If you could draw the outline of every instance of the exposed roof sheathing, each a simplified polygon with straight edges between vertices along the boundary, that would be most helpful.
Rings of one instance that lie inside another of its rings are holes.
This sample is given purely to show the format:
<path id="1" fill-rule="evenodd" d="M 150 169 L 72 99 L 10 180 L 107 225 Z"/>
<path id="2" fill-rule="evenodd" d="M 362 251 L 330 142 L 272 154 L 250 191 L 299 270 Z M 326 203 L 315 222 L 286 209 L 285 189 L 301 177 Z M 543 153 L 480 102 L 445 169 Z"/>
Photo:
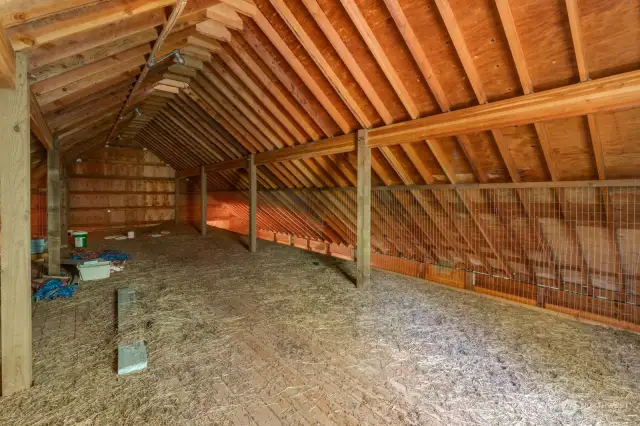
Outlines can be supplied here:
<path id="1" fill-rule="evenodd" d="M 493 1 L 413 0 L 189 0 L 155 59 L 179 48 L 185 59 L 184 67 L 168 60 L 153 67 L 119 120 L 119 114 L 176 3 L 170 0 L 76 1 L 6 2 L 0 9 L 0 19 L 12 48 L 29 55 L 32 92 L 47 125 L 33 131 L 39 139 L 47 139 L 46 128 L 59 139 L 66 159 L 72 159 L 93 148 L 106 145 L 108 137 L 143 144 L 178 170 L 240 158 L 252 153 L 269 151 L 445 112 L 518 97 L 636 70 L 640 64 L 640 0 Z M 374 182 L 385 185 L 439 183 L 577 180 L 632 177 L 640 154 L 636 146 L 640 114 L 635 110 L 605 112 L 400 144 L 373 149 Z M 350 186 L 355 182 L 355 157 L 351 152 L 263 165 L 259 169 L 259 182 L 264 187 Z M 243 170 L 211 174 L 210 189 L 236 188 Z"/>

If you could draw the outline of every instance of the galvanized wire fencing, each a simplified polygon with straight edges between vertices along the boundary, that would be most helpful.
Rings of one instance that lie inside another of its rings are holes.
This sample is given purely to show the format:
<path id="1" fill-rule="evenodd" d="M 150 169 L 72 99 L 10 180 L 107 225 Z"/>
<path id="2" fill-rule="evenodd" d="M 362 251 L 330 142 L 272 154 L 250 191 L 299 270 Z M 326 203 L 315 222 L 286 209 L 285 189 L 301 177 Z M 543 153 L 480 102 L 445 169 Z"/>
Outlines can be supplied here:
<path id="1" fill-rule="evenodd" d="M 581 187 L 554 187 L 517 188 L 513 187 L 417 187 L 377 188 L 372 191 L 371 236 L 373 266 L 558 310 L 570 310 L 640 324 L 638 300 L 638 266 L 640 258 L 640 186 Z M 258 228 L 267 232 L 352 248 L 356 246 L 356 194 L 354 188 L 259 191 L 257 218 Z M 218 220 L 224 228 L 246 233 L 248 213 L 247 192 L 227 192 L 214 194 Z"/>

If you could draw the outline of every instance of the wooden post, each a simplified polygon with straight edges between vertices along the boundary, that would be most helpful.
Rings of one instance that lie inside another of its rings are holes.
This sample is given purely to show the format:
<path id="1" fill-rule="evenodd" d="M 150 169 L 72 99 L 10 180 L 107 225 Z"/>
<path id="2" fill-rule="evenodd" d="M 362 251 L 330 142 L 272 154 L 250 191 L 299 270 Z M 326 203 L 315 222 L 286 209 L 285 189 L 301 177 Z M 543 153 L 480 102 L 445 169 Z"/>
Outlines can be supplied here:
<path id="1" fill-rule="evenodd" d="M 207 177 L 204 165 L 201 168 L 201 229 L 201 235 L 206 237 L 207 231 Z"/>
<path id="2" fill-rule="evenodd" d="M 60 170 L 60 163 L 59 142 L 57 138 L 53 139 L 53 148 L 47 154 L 47 224 L 48 246 L 48 275 L 60 275 L 61 241 L 61 193 Z"/>
<path id="3" fill-rule="evenodd" d="M 536 289 L 536 306 L 543 308 L 545 307 L 545 288 L 543 287 L 537 286 Z"/>
<path id="4" fill-rule="evenodd" d="M 30 387 L 32 379 L 31 261 L 30 256 L 30 103 L 28 75 L 28 61 L 25 53 L 16 53 L 16 81 L 15 90 L 0 89 L 0 144 L 2 152 L 0 156 L 0 214 L 2 222 L 2 231 L 0 237 L 0 244 L 2 248 L 1 265 L 0 311 L 2 362 L 2 394 L 5 396 Z"/>
<path id="5" fill-rule="evenodd" d="M 180 212 L 179 207 L 180 197 L 180 193 L 179 189 L 180 185 L 180 179 L 176 178 L 174 182 L 175 182 L 174 195 L 174 223 L 176 224 L 180 223 Z"/>
<path id="6" fill-rule="evenodd" d="M 356 248 L 357 274 L 357 287 L 362 288 L 366 288 L 370 287 L 371 267 L 370 261 L 371 253 L 371 150 L 367 145 L 368 133 L 366 129 L 358 130 L 357 143 L 357 163 L 358 167 L 357 174 L 357 244 Z"/>
<path id="7" fill-rule="evenodd" d="M 69 196 L 70 192 L 68 175 L 69 175 L 67 164 L 61 163 L 60 174 L 60 198 L 61 202 L 60 213 L 60 225 L 61 249 L 68 250 L 68 226 L 69 222 L 68 218 L 69 210 Z"/>
<path id="8" fill-rule="evenodd" d="M 250 203 L 249 208 L 249 251 L 253 253 L 257 251 L 257 223 L 256 219 L 257 209 L 257 177 L 256 168 L 254 160 L 254 154 L 250 154 L 248 158 L 249 189 L 250 190 L 249 199 Z"/>

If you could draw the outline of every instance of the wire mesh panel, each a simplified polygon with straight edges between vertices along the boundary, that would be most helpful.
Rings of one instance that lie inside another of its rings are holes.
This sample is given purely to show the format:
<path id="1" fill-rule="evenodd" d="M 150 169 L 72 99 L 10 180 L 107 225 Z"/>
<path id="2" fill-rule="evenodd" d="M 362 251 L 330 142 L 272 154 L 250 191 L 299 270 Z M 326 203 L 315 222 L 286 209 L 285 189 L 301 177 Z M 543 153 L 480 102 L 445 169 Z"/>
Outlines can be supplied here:
<path id="1" fill-rule="evenodd" d="M 348 246 L 356 246 L 356 224 L 355 219 L 356 203 L 355 192 L 350 190 L 292 190 L 262 191 L 258 193 L 257 226 L 259 230 L 290 235 L 315 241 L 325 242 Z M 209 217 L 213 219 L 212 225 L 244 233 L 248 231 L 248 192 L 217 192 L 209 195 Z M 233 223 L 223 223 L 231 220 L 233 215 Z M 212 211 L 212 202 L 215 207 Z"/>
<path id="2" fill-rule="evenodd" d="M 348 190 L 330 189 L 324 190 L 281 190 L 260 192 L 258 199 L 258 220 L 265 224 L 265 228 L 259 225 L 261 229 L 266 229 L 273 232 L 288 234 L 316 241 L 320 241 L 347 246 L 355 246 L 356 238 L 356 224 L 355 220 L 356 204 L 356 199 L 354 191 Z"/>
<path id="3" fill-rule="evenodd" d="M 47 238 L 47 196 L 46 189 L 39 189 L 31 189 L 31 230 L 32 238 Z"/>
<path id="4" fill-rule="evenodd" d="M 562 311 L 592 315 L 595 320 L 603 317 L 640 324 L 638 300 L 640 248 L 640 187 L 630 186 L 608 187 L 521 187 L 418 187 L 376 188 L 372 191 L 371 222 L 372 266 Z M 352 248 L 356 246 L 356 191 L 352 188 L 302 190 L 298 189 L 263 191 L 258 193 L 257 228 L 272 235 L 282 234 L 305 240 Z M 210 218 L 214 217 L 214 225 L 244 233 L 248 230 L 248 192 L 226 192 L 210 195 Z"/>
<path id="5" fill-rule="evenodd" d="M 558 310 L 570 309 L 638 324 L 638 262 L 640 255 L 637 226 L 640 197 L 640 188 L 631 186 L 618 187 L 498 188 L 394 189 L 382 188 L 374 189 L 372 199 L 372 262 L 379 267 L 439 281 Z M 469 274 L 452 278 L 455 270 L 473 272 Z M 411 263 L 426 264 L 410 268 Z"/>

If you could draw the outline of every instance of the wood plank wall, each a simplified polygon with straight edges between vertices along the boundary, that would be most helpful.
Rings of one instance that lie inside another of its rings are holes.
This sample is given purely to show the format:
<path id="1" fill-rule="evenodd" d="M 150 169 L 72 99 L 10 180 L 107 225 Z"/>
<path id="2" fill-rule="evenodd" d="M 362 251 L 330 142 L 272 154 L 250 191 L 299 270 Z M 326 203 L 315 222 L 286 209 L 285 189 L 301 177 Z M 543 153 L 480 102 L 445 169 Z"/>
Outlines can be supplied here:
<path id="1" fill-rule="evenodd" d="M 174 219 L 175 177 L 175 170 L 168 166 L 150 151 L 134 148 L 109 147 L 95 150 L 87 153 L 70 165 L 69 200 L 69 228 L 73 230 L 94 230 L 119 229 L 124 230 L 137 227 L 149 226 Z"/>
<path id="2" fill-rule="evenodd" d="M 184 224 L 199 225 L 200 219 L 200 195 L 199 178 L 188 178 L 184 179 L 180 179 L 176 181 L 179 186 L 179 196 L 178 200 L 179 222 Z"/>

